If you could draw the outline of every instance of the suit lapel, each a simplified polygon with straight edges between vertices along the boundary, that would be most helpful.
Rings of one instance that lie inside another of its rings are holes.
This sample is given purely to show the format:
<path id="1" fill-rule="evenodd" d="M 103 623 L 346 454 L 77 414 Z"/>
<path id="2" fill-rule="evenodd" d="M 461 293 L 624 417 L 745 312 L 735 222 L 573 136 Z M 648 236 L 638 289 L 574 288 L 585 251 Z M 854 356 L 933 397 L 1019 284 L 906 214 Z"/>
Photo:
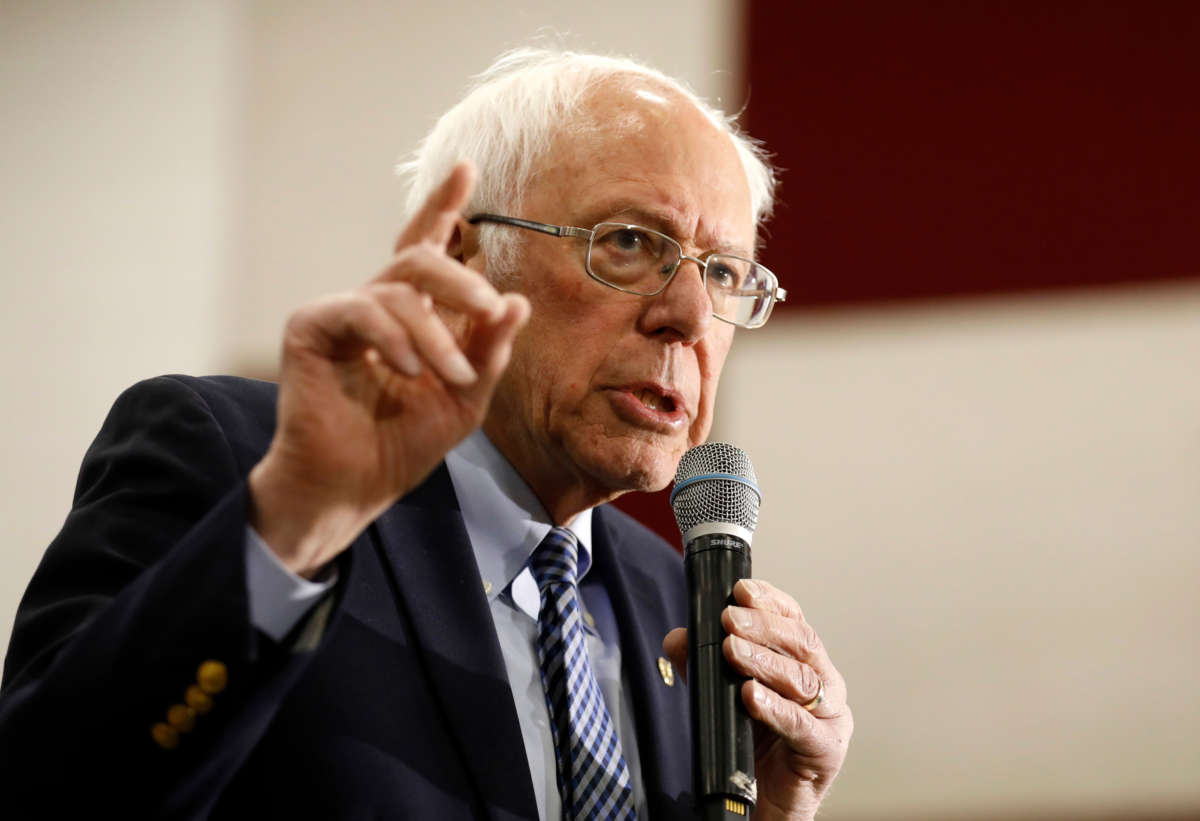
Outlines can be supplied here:
<path id="1" fill-rule="evenodd" d="M 538 815 L 528 769 L 497 762 L 495 750 L 522 751 L 524 747 L 507 673 L 475 558 L 445 464 L 374 523 L 373 535 L 398 592 L 399 606 L 411 622 L 420 658 L 470 776 L 491 816 L 496 819 L 529 818 Z M 521 771 L 524 777 L 513 777 L 514 771 Z"/>
<path id="2" fill-rule="evenodd" d="M 679 568 L 668 568 L 660 561 L 645 568 L 644 556 L 635 555 L 635 545 L 625 543 L 611 513 L 603 507 L 595 511 L 593 529 L 595 569 L 601 574 L 618 624 L 623 672 L 632 689 L 643 781 L 652 818 L 692 817 L 690 788 L 691 780 L 691 757 L 687 689 L 677 673 L 672 686 L 666 683 L 657 661 L 662 657 L 661 640 L 670 629 L 684 625 L 686 602 L 678 602 L 676 607 L 667 607 L 668 596 L 655 572 L 679 574 Z"/>

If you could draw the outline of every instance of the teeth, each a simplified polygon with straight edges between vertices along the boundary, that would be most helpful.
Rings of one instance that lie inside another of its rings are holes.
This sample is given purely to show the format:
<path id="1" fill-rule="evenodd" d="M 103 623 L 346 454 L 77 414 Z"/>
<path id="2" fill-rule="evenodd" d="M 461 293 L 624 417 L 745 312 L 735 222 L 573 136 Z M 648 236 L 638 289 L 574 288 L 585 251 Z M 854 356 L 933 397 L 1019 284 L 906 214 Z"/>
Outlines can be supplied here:
<path id="1" fill-rule="evenodd" d="M 662 398 L 655 392 L 648 389 L 644 389 L 638 393 L 639 400 L 646 406 L 652 409 L 656 410 L 660 409 Z"/>

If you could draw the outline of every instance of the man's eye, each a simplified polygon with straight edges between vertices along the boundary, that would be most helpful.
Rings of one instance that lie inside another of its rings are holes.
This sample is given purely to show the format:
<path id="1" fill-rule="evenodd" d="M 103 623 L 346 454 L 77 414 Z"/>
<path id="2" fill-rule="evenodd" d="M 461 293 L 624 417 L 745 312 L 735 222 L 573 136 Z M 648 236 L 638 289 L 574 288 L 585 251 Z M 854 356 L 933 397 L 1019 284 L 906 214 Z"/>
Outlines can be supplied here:
<path id="1" fill-rule="evenodd" d="M 722 288 L 732 290 L 740 287 L 741 277 L 738 271 L 731 266 L 722 262 L 708 265 L 707 275 L 709 279 L 713 280 L 714 284 L 720 285 Z"/>
<path id="2" fill-rule="evenodd" d="M 638 230 L 627 228 L 623 228 L 612 231 L 605 239 L 607 245 L 616 250 L 628 253 L 634 253 L 647 250 L 649 246 L 646 235 Z"/>

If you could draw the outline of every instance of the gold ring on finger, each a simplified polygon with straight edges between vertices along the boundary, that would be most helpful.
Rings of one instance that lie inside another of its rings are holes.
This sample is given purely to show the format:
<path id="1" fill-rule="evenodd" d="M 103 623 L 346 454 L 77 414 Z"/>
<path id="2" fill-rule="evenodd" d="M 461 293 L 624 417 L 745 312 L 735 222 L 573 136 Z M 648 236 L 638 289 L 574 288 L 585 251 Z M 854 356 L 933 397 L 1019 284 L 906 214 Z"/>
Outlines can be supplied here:
<path id="1" fill-rule="evenodd" d="M 802 705 L 803 708 L 811 712 L 819 705 L 823 702 L 825 693 L 825 686 L 823 680 L 818 679 L 819 681 L 819 687 L 818 692 L 812 700 Z"/>

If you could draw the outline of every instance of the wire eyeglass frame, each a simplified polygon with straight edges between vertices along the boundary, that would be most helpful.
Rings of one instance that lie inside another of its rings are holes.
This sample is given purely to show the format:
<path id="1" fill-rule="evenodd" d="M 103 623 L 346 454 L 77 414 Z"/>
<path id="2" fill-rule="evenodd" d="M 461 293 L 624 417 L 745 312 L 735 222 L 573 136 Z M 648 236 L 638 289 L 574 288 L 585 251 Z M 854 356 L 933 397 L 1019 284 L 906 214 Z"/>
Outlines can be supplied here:
<path id="1" fill-rule="evenodd" d="M 766 306 L 744 321 L 723 316 L 714 309 L 713 316 L 723 322 L 750 329 L 761 327 L 768 319 L 775 304 L 786 300 L 787 291 L 779 286 L 776 275 L 755 261 L 734 255 L 714 252 L 700 258 L 685 254 L 682 245 L 675 239 L 659 231 L 634 224 L 602 222 L 590 229 L 550 224 L 490 213 L 479 213 L 468 218 L 468 223 L 474 225 L 484 222 L 498 223 L 535 231 L 557 237 L 570 237 L 587 239 L 588 247 L 585 269 L 589 277 L 604 285 L 626 293 L 645 296 L 654 296 L 665 290 L 685 260 L 695 262 L 700 269 L 702 278 L 708 291 L 708 266 L 713 259 L 731 259 L 752 266 L 764 279 L 764 286 L 749 294 L 733 294 L 741 297 L 762 295 L 767 301 Z M 674 247 L 677 257 L 670 269 L 659 272 L 664 276 L 660 286 L 654 291 L 636 290 L 624 287 L 600 276 L 592 270 L 593 243 L 598 231 L 603 225 L 641 232 L 664 240 Z"/>

